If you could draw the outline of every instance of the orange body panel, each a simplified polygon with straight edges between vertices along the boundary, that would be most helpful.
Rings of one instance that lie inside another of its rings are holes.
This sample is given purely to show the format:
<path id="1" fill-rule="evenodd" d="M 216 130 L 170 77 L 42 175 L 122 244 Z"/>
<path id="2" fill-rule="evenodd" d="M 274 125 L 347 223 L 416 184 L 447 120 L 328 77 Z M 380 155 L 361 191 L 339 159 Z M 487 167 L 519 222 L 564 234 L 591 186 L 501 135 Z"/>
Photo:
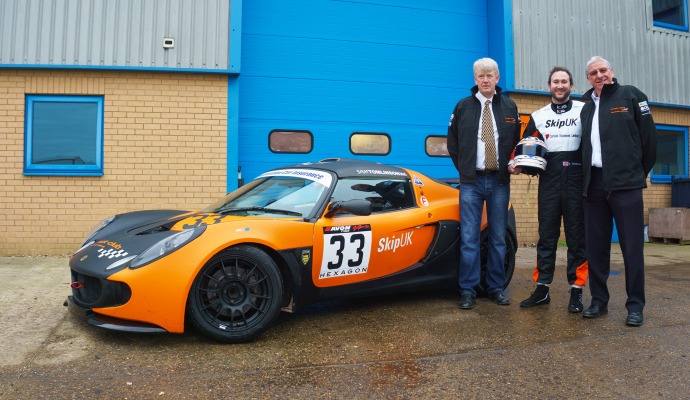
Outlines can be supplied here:
<path id="1" fill-rule="evenodd" d="M 172 230 L 177 231 L 205 225 L 205 231 L 196 239 L 162 258 L 136 269 L 125 268 L 107 279 L 126 283 L 131 289 L 131 298 L 125 305 L 93 309 L 96 313 L 117 318 L 154 324 L 170 332 L 183 333 L 186 305 L 190 289 L 198 273 L 211 258 L 225 249 L 238 244 L 256 244 L 278 251 L 287 249 L 312 247 L 312 279 L 315 286 L 323 288 L 362 282 L 394 274 L 409 268 L 424 258 L 434 237 L 439 221 L 459 220 L 458 190 L 438 183 L 421 174 L 408 171 L 414 182 L 414 192 L 418 207 L 390 212 L 385 212 L 364 216 L 345 214 L 319 218 L 316 223 L 293 217 L 273 218 L 227 216 L 210 213 L 190 214 L 187 218 L 176 223 Z M 486 226 L 486 214 L 484 209 L 482 229 Z"/>
<path id="2" fill-rule="evenodd" d="M 203 218 L 192 217 L 179 222 L 174 229 L 201 223 L 210 223 L 203 234 L 198 238 L 174 252 L 152 263 L 136 269 L 127 268 L 112 275 L 109 280 L 124 282 L 131 287 L 132 297 L 126 304 L 117 307 L 93 308 L 96 313 L 124 319 L 152 323 L 172 332 L 183 333 L 185 311 L 189 290 L 198 272 L 211 257 L 230 246 L 241 243 L 257 243 L 278 250 L 289 248 L 311 246 L 313 229 L 313 224 L 292 218 L 281 219 L 267 218 L 243 218 L 227 216 L 221 218 L 217 215 L 207 214 Z"/>
<path id="3" fill-rule="evenodd" d="M 439 220 L 459 220 L 458 193 L 456 189 L 436 183 L 426 176 L 407 170 L 415 183 L 414 190 L 418 207 L 407 210 L 376 214 L 368 216 L 337 215 L 333 218 L 322 218 L 315 224 L 312 276 L 313 284 L 318 287 L 333 287 L 361 282 L 394 274 L 412 266 L 424 257 L 436 232 Z"/>

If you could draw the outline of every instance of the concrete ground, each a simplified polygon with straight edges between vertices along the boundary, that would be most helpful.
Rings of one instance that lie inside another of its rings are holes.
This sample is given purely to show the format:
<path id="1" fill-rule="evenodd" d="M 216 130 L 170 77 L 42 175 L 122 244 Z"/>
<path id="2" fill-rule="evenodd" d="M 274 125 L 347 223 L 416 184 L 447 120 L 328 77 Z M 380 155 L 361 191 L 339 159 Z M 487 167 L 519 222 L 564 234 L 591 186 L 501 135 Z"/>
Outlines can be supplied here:
<path id="1" fill-rule="evenodd" d="M 268 332 L 254 342 L 238 345 L 224 345 L 211 342 L 195 333 L 146 335 L 112 332 L 89 326 L 69 314 L 63 303 L 70 291 L 67 257 L 36 257 L 0 258 L 0 399 L 128 399 L 265 398 L 376 399 L 537 398 L 690 398 L 690 246 L 652 243 L 645 244 L 647 295 L 644 326 L 635 329 L 624 324 L 626 318 L 623 268 L 619 248 L 614 245 L 610 288 L 612 296 L 608 315 L 594 320 L 583 320 L 580 315 L 566 312 L 568 295 L 563 264 L 565 249 L 560 249 L 551 305 L 521 310 L 517 304 L 534 290 L 531 276 L 537 252 L 534 248 L 519 248 L 515 275 L 508 291 L 514 304 L 502 307 L 481 299 L 473 310 L 458 310 L 458 295 L 450 291 L 327 303 L 307 308 L 296 314 L 284 314 Z"/>

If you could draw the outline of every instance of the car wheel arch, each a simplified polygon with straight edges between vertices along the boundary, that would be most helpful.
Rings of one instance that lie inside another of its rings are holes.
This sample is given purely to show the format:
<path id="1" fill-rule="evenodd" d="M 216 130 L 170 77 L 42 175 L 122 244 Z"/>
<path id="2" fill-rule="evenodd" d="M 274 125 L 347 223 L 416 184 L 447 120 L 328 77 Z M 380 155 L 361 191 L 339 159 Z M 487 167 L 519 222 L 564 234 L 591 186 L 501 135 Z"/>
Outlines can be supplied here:
<path id="1" fill-rule="evenodd" d="M 278 317 L 285 297 L 284 279 L 280 260 L 276 258 L 275 251 L 249 243 L 239 243 L 224 248 L 213 255 L 195 275 L 186 301 L 185 322 L 206 337 L 225 343 L 236 343 L 254 339 L 268 329 Z"/>

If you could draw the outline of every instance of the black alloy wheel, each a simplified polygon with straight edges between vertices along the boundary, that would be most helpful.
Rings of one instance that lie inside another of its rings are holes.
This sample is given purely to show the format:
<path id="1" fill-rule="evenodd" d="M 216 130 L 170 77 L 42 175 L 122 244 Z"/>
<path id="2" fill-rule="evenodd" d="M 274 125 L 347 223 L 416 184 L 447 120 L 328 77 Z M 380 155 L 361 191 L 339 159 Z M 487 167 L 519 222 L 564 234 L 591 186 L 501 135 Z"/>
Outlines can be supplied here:
<path id="1" fill-rule="evenodd" d="M 193 283 L 189 294 L 187 307 L 189 319 L 195 328 L 205 336 L 218 341 L 228 343 L 236 343 L 252 340 L 264 332 L 276 319 L 280 312 L 283 286 L 279 270 L 273 259 L 263 251 L 253 246 L 241 245 L 227 249 L 213 257 L 200 271 Z"/>
<path id="2" fill-rule="evenodd" d="M 507 288 L 512 279 L 515 267 L 516 256 L 516 246 L 509 231 L 506 231 L 505 237 L 506 245 L 506 249 L 504 263 L 505 282 L 504 289 Z M 486 272 L 486 268 L 488 256 L 488 237 L 486 231 L 482 232 L 480 248 L 481 262 L 481 274 L 480 283 L 477 289 L 477 294 L 482 296 L 487 295 Z"/>

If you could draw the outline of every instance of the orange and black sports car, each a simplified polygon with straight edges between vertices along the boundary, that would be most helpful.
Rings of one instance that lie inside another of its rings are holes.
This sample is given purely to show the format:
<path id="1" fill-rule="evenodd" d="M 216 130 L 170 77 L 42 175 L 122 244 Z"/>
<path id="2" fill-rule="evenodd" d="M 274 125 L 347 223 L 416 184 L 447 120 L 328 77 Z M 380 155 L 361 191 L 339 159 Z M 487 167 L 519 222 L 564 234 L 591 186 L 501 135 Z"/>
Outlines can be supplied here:
<path id="1" fill-rule="evenodd" d="M 407 169 L 358 160 L 330 159 L 270 170 L 200 212 L 165 210 L 124 213 L 103 221 L 70 260 L 72 294 L 68 299 L 69 309 L 87 318 L 89 324 L 116 330 L 140 332 L 183 332 L 187 321 L 205 336 L 223 342 L 239 342 L 254 339 L 268 328 L 281 311 L 293 312 L 304 305 L 332 299 L 444 287 L 457 287 L 459 240 L 459 194 L 456 188 Z M 505 263 L 507 282 L 512 277 L 516 252 L 515 218 L 511 207 Z"/>

